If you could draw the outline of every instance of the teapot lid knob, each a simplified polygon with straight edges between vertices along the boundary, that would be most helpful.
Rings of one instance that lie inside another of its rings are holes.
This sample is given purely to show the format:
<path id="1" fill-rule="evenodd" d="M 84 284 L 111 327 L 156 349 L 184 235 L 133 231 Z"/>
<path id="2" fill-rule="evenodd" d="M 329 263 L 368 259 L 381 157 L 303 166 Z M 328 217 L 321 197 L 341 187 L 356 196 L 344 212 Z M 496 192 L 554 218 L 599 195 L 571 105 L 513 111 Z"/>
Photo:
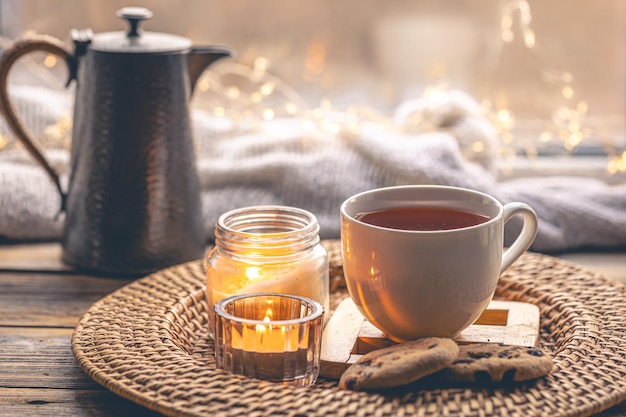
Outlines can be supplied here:
<path id="1" fill-rule="evenodd" d="M 127 34 L 128 37 L 137 37 L 140 35 L 139 28 L 139 23 L 144 20 L 150 19 L 154 14 L 148 9 L 140 7 L 126 7 L 121 9 L 116 12 L 116 16 L 127 20 L 129 24 L 129 30 Z"/>

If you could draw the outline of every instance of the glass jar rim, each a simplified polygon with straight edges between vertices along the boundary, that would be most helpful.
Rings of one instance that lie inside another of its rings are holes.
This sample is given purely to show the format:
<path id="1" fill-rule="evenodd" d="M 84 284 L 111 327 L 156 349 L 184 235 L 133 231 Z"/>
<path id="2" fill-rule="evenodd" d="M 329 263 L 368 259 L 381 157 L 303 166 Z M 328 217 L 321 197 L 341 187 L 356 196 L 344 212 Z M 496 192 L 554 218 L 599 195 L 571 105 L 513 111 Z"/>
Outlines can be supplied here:
<path id="1" fill-rule="evenodd" d="M 305 297 L 296 295 L 271 292 L 258 292 L 260 293 L 241 294 L 225 298 L 216 302 L 214 306 L 215 315 L 233 322 L 249 325 L 266 325 L 270 324 L 274 326 L 282 326 L 295 325 L 312 321 L 321 316 L 324 312 L 324 308 L 318 301 Z M 249 319 L 233 315 L 227 312 L 225 308 L 226 305 L 242 299 L 253 298 L 263 298 L 266 297 L 280 297 L 294 299 L 298 300 L 311 307 L 311 313 L 301 317 L 292 319 L 273 320 L 269 323 L 262 320 L 254 319 Z"/>
<path id="2" fill-rule="evenodd" d="M 315 216 L 306 210 L 287 206 L 252 206 L 232 210 L 220 216 L 216 225 L 215 234 L 215 245 L 218 250 L 238 256 L 244 256 L 248 259 L 254 259 L 260 257 L 267 263 L 271 259 L 275 260 L 296 259 L 302 256 L 304 252 L 316 246 L 320 240 L 318 233 L 319 225 Z"/>
<path id="3" fill-rule="evenodd" d="M 319 229 L 317 218 L 309 211 L 295 207 L 275 205 L 262 205 L 239 208 L 229 211 L 219 216 L 217 223 L 217 228 L 226 231 L 244 235 L 250 237 L 256 237 L 261 236 L 274 237 L 285 236 L 294 233 L 313 232 L 317 233 Z M 253 228 L 257 229 L 259 221 L 278 220 L 282 221 L 282 230 L 273 232 L 250 231 L 246 228 Z"/>

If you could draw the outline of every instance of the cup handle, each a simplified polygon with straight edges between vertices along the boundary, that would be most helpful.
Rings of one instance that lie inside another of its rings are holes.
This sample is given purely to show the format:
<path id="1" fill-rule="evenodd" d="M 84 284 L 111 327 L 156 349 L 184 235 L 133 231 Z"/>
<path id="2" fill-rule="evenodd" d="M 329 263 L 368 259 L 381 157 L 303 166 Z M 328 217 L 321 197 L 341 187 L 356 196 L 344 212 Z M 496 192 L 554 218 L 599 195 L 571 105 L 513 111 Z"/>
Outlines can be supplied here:
<path id="1" fill-rule="evenodd" d="M 519 214 L 523 216 L 523 226 L 519 235 L 510 247 L 504 251 L 501 263 L 500 273 L 503 272 L 512 265 L 514 261 L 518 259 L 532 244 L 537 234 L 538 226 L 538 221 L 537 216 L 533 209 L 525 203 L 514 202 L 505 204 L 503 214 L 503 223 L 505 224 L 514 216 Z"/>
<path id="2" fill-rule="evenodd" d="M 61 41 L 53 37 L 45 35 L 31 35 L 26 38 L 17 41 L 5 50 L 0 59 L 0 112 L 4 117 L 9 127 L 27 150 L 44 169 L 49 177 L 55 184 L 61 196 L 62 206 L 60 210 L 64 210 L 65 195 L 62 189 L 59 176 L 46 159 L 40 145 L 28 131 L 18 116 L 11 102 L 8 92 L 8 77 L 10 70 L 17 60 L 27 54 L 36 51 L 48 52 L 61 58 L 68 66 L 70 77 L 68 84 L 72 80 L 76 70 L 76 62 L 73 56 L 64 47 Z"/>

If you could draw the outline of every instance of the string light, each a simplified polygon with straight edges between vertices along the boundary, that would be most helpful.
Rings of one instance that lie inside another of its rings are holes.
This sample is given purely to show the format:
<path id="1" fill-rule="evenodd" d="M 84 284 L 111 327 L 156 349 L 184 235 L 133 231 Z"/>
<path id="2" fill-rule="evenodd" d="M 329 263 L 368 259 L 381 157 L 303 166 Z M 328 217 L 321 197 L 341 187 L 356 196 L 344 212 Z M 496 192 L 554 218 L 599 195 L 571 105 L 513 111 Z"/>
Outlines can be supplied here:
<path id="1" fill-rule="evenodd" d="M 270 72 L 272 63 L 268 57 L 255 56 L 248 65 L 231 61 L 221 63 L 203 74 L 197 84 L 197 90 L 202 92 L 208 108 L 214 116 L 232 121 L 232 134 L 284 116 L 300 120 L 303 130 L 309 133 L 317 131 L 332 134 L 358 135 L 364 122 L 377 123 L 394 130 L 398 128 L 390 117 L 367 106 L 352 106 L 342 109 L 335 107 L 329 99 L 321 100 L 318 106 L 311 106 L 291 87 Z M 527 157 L 532 158 L 538 156 L 541 144 L 560 144 L 565 151 L 571 152 L 595 132 L 589 125 L 589 103 L 577 96 L 574 74 L 568 71 L 558 71 L 542 68 L 541 76 L 548 86 L 553 87 L 562 101 L 552 113 L 549 121 L 542 120 L 531 127 L 536 129 L 535 137 L 525 142 L 516 129 L 522 126 L 528 131 L 529 121 L 519 119 L 505 95 L 497 97 L 485 97 L 481 102 L 483 111 L 499 133 L 502 147 L 499 155 L 504 159 L 517 155 L 520 146 Z M 538 40 L 531 25 L 533 16 L 528 0 L 508 0 L 504 5 L 500 21 L 500 40 L 506 48 L 518 40 L 529 51 L 536 50 Z M 323 40 L 314 40 L 308 44 L 302 77 L 305 81 L 320 82 L 326 67 L 328 48 Z M 55 143 L 66 148 L 70 146 L 71 119 L 68 114 L 58 122 L 45 129 L 46 143 Z M 448 100 L 448 86 L 442 84 L 427 87 L 423 94 L 426 99 L 441 104 Z M 612 174 L 626 171 L 626 151 L 611 156 L 606 170 Z M 56 56 L 47 54 L 39 64 L 51 69 L 59 64 Z M 477 139 L 468 146 L 472 152 L 481 153 L 485 151 L 485 143 Z M 440 79 L 446 75 L 445 61 L 431 71 Z M 17 145 L 0 134 L 0 149 Z"/>
<path id="2" fill-rule="evenodd" d="M 238 87 L 229 87 L 226 91 L 227 96 L 231 99 L 234 100 L 238 99 L 240 96 L 240 91 Z"/>
<path id="3" fill-rule="evenodd" d="M 269 96 L 274 90 L 274 85 L 271 83 L 266 83 L 262 85 L 259 90 L 259 93 L 264 96 Z"/>
<path id="4" fill-rule="evenodd" d="M 52 147 L 57 147 L 69 149 L 71 142 L 71 136 L 72 122 L 71 115 L 67 112 L 60 117 L 57 123 L 47 126 L 44 130 L 44 134 L 46 138 L 46 145 Z"/>
<path id="5" fill-rule="evenodd" d="M 541 78 L 546 82 L 548 87 L 556 90 L 563 101 L 552 113 L 547 127 L 544 121 L 525 120 L 516 122 L 516 116 L 509 107 L 508 98 L 501 93 L 496 102 L 500 106 L 494 106 L 490 99 L 483 100 L 483 107 L 500 135 L 502 144 L 501 155 L 503 159 L 516 156 L 518 152 L 516 150 L 523 146 L 522 150 L 528 158 L 536 157 L 539 152 L 535 143 L 551 144 L 557 140 L 566 152 L 571 152 L 585 142 L 586 138 L 601 136 L 591 128 L 592 124 L 588 115 L 589 105 L 585 100 L 574 101 L 577 95 L 574 75 L 568 71 L 552 71 L 544 65 L 541 69 Z M 538 41 L 531 26 L 532 20 L 531 8 L 527 0 L 510 0 L 505 3 L 500 21 L 500 38 L 504 47 L 516 41 L 514 28 L 517 24 L 518 32 L 522 34 L 522 44 L 533 62 L 540 62 L 539 57 L 533 51 Z M 611 173 L 625 172 L 624 155 L 611 157 L 607 170 Z M 522 134 L 535 130 L 540 132 L 537 142 L 533 137 L 525 139 L 519 136 L 515 129 L 518 126 L 524 126 L 525 130 Z M 607 120 L 600 120 L 596 126 L 606 125 Z M 611 144 L 605 144 L 610 151 Z"/>
<path id="6" fill-rule="evenodd" d="M 481 141 L 475 141 L 472 145 L 472 150 L 475 152 L 479 153 L 483 151 L 484 149 L 484 143 Z"/>
<path id="7" fill-rule="evenodd" d="M 57 63 L 57 57 L 51 54 L 47 54 L 45 58 L 44 59 L 44 65 L 48 68 L 53 68 Z"/>
<path id="8" fill-rule="evenodd" d="M 626 150 L 620 155 L 611 157 L 608 164 L 607 169 L 608 172 L 613 175 L 622 172 L 626 172 Z"/>
<path id="9" fill-rule="evenodd" d="M 500 23 L 501 31 L 501 39 L 506 43 L 510 43 L 514 41 L 515 37 L 513 29 L 514 23 L 515 22 L 514 15 L 516 11 L 519 12 L 519 17 L 521 29 L 525 46 L 532 49 L 535 45 L 535 37 L 534 32 L 530 26 L 532 20 L 532 16 L 530 6 L 526 0 L 513 0 L 506 3 L 504 7 Z"/>
<path id="10" fill-rule="evenodd" d="M 203 79 L 199 80 L 197 85 L 199 90 L 200 91 L 205 92 L 209 90 L 210 86 L 210 85 L 207 79 Z"/>
<path id="11" fill-rule="evenodd" d="M 274 110 L 268 108 L 263 110 L 262 115 L 263 119 L 267 120 L 271 120 L 274 119 L 275 115 L 275 114 Z"/>
<path id="12" fill-rule="evenodd" d="M 562 89 L 562 93 L 563 97 L 567 99 L 571 99 L 573 97 L 574 93 L 574 91 L 572 87 L 570 86 L 564 86 Z"/>
<path id="13" fill-rule="evenodd" d="M 553 135 L 551 132 L 547 131 L 542 131 L 539 137 L 539 138 L 542 143 L 547 143 L 553 140 Z"/>

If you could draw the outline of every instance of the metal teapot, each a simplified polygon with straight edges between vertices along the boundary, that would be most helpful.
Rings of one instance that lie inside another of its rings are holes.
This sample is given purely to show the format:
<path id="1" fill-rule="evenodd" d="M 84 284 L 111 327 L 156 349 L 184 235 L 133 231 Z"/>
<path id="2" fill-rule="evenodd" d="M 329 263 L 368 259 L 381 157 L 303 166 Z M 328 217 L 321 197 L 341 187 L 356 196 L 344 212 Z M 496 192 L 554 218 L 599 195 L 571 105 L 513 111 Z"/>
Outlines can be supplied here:
<path id="1" fill-rule="evenodd" d="M 128 7 L 118 11 L 117 16 L 128 21 L 129 31 L 94 34 L 89 30 L 71 31 L 75 51 L 69 53 L 60 40 L 46 35 L 36 35 L 16 42 L 0 57 L 0 109 L 11 129 L 45 170 L 60 192 L 65 219 L 63 238 L 63 261 L 83 269 L 107 274 L 142 275 L 172 265 L 201 258 L 205 248 L 200 196 L 190 124 L 189 102 L 194 85 L 206 67 L 218 59 L 232 55 L 227 47 L 193 47 L 191 40 L 176 35 L 140 31 L 139 24 L 153 15 L 145 8 Z M 10 68 L 21 56 L 34 51 L 44 51 L 63 58 L 69 69 L 69 82 L 76 81 L 68 191 L 63 190 L 59 176 L 46 160 L 40 147 L 17 117 L 7 92 L 7 79 Z"/>

